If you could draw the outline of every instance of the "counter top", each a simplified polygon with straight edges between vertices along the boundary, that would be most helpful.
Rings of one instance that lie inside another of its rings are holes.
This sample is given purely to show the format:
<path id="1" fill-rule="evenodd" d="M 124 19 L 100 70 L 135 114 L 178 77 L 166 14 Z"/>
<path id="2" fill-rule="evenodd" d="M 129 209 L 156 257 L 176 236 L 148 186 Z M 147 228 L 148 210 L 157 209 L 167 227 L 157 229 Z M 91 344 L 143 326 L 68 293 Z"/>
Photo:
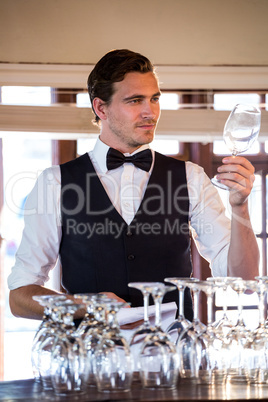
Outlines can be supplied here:
<path id="1" fill-rule="evenodd" d="M 45 401 L 49 402 L 58 401 L 77 401 L 81 402 L 100 401 L 138 401 L 142 402 L 173 401 L 225 401 L 223 400 L 234 401 L 259 400 L 268 401 L 268 386 L 243 385 L 233 384 L 215 386 L 199 384 L 185 380 L 179 380 L 178 385 L 174 390 L 158 390 L 142 389 L 139 381 L 134 381 L 130 392 L 121 392 L 111 393 L 107 392 L 99 393 L 95 387 L 89 388 L 86 393 L 68 397 L 60 396 L 56 396 L 53 392 L 43 391 L 40 386 L 32 379 L 27 380 L 9 381 L 0 382 L 0 400 L 9 402 L 22 401 L 28 402 L 35 401 Z"/>

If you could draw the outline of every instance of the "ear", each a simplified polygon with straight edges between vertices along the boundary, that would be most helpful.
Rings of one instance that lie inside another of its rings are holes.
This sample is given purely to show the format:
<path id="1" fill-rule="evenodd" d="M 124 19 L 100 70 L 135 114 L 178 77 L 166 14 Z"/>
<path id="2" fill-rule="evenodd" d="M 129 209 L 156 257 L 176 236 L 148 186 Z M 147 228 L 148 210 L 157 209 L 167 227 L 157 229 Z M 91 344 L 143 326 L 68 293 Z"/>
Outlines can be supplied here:
<path id="1" fill-rule="evenodd" d="M 97 115 L 101 120 L 105 120 L 107 119 L 106 112 L 106 105 L 104 101 L 103 101 L 99 98 L 95 97 L 93 100 L 93 105 L 94 110 Z"/>

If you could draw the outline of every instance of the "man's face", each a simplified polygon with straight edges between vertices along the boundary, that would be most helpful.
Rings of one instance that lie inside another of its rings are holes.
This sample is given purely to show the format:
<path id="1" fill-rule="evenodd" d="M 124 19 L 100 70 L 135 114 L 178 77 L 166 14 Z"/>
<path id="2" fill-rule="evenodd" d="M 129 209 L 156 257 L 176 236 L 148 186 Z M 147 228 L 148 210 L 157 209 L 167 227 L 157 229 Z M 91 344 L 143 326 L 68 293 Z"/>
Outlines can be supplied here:
<path id="1" fill-rule="evenodd" d="M 132 152 L 139 147 L 144 144 L 150 143 L 153 139 L 158 120 L 160 116 L 160 109 L 159 102 L 160 92 L 157 79 L 154 74 L 150 72 L 146 73 L 130 72 L 125 77 L 123 81 L 114 83 L 114 89 L 115 91 L 110 104 L 105 106 L 106 117 L 102 122 L 102 126 L 101 139 L 109 145 L 114 147 L 123 152 Z"/>

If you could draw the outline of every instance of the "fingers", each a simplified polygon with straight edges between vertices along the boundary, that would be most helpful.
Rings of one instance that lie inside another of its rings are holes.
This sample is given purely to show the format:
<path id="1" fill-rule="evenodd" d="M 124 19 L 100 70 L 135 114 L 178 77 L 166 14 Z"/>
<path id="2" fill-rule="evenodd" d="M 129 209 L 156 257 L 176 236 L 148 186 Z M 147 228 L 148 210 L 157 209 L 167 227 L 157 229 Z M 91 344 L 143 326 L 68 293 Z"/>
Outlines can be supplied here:
<path id="1" fill-rule="evenodd" d="M 104 294 L 108 297 L 112 299 L 114 299 L 119 302 L 123 302 L 125 303 L 127 302 L 123 299 L 119 297 L 115 294 L 111 292 L 101 292 L 99 293 Z M 126 307 L 130 307 L 128 304 Z"/>
<path id="2" fill-rule="evenodd" d="M 246 158 L 239 156 L 235 157 L 231 156 L 223 159 L 223 165 L 219 166 L 217 176 L 218 180 L 228 186 L 235 194 L 230 194 L 230 201 L 231 205 L 238 205 L 243 204 L 248 197 L 252 189 L 255 178 L 254 174 L 255 170 L 253 166 Z"/>
<path id="3" fill-rule="evenodd" d="M 218 167 L 218 173 L 217 178 L 222 181 L 228 180 L 226 181 L 240 184 L 241 186 L 248 187 L 249 184 L 251 189 L 255 178 L 254 175 L 255 170 L 252 164 L 248 160 L 244 158 L 239 156 L 240 157 L 228 157 L 223 159 L 223 165 Z M 232 186 L 232 183 L 229 184 Z"/>
<path id="4" fill-rule="evenodd" d="M 222 168 L 226 168 L 226 166 L 232 165 L 234 169 L 236 166 L 240 166 L 242 167 L 247 171 L 254 173 L 255 169 L 253 165 L 250 162 L 250 161 L 242 156 L 228 156 L 224 158 L 223 158 L 222 162 L 223 164 Z"/>

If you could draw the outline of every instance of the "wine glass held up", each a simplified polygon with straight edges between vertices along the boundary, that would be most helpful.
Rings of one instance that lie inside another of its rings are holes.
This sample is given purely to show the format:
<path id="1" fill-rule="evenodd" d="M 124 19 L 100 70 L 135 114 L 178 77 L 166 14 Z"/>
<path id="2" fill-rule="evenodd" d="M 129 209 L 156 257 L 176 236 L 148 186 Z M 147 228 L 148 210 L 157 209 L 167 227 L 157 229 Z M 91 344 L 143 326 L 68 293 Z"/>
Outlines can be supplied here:
<path id="1" fill-rule="evenodd" d="M 228 148 L 231 152 L 233 157 L 237 155 L 246 151 L 250 148 L 257 138 L 260 130 L 261 120 L 261 113 L 260 109 L 254 106 L 249 105 L 237 104 L 232 111 L 229 116 L 226 122 L 224 127 L 223 138 Z M 231 189 L 215 177 L 211 181 L 214 185 L 222 189 L 229 190 Z"/>

